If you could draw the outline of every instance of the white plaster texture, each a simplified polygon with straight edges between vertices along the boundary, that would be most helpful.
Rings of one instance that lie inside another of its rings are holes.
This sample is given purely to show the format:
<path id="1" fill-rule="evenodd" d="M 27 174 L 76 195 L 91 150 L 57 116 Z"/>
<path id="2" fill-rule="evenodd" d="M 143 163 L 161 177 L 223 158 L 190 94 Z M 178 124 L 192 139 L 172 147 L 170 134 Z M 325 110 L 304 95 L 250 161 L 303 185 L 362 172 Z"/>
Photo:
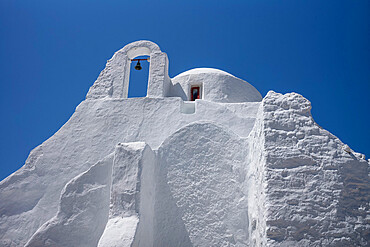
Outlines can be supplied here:
<path id="1" fill-rule="evenodd" d="M 18 246 L 27 241 L 41 225 L 56 214 L 58 206 L 58 199 L 62 190 L 66 183 L 76 176 L 89 169 L 89 167 L 113 152 L 117 143 L 143 141 L 155 149 L 171 134 L 190 123 L 201 120 L 216 122 L 229 128 L 239 135 L 247 137 L 253 127 L 256 108 L 261 103 L 255 102 L 250 102 L 239 104 L 220 104 L 213 102 L 199 101 L 195 102 L 195 114 L 185 114 L 181 112 L 182 100 L 178 98 L 131 98 L 129 99 L 87 99 L 79 105 L 69 121 L 53 136 L 42 144 L 32 152 L 25 166 L 0 183 L 0 197 L 2 202 L 0 206 L 1 217 L 0 226 L 0 239 L 5 243 L 11 242 L 13 246 Z"/>
<path id="2" fill-rule="evenodd" d="M 155 157 L 150 147 L 141 142 L 136 143 L 118 144 L 116 148 L 113 169 L 111 191 L 110 196 L 111 200 L 109 210 L 109 218 L 104 232 L 100 239 L 98 246 L 104 247 L 125 246 L 129 247 L 132 246 L 153 246 L 153 204 L 154 190 L 153 177 L 155 161 Z M 136 238 L 137 243 L 133 243 Z M 134 239 L 136 233 L 137 237 Z"/>
<path id="3" fill-rule="evenodd" d="M 248 167 L 246 163 L 247 151 L 245 139 L 242 139 L 224 128 L 209 123 L 195 123 L 182 128 L 166 140 L 159 149 L 159 169 L 165 174 L 162 178 L 162 187 L 158 187 L 158 191 L 165 191 L 165 185 L 169 188 L 176 205 L 181 213 L 183 222 L 189 235 L 192 246 L 248 246 L 248 212 L 246 178 L 246 172 Z M 161 230 L 164 220 L 158 219 L 157 227 Z M 160 197 L 156 204 L 163 204 L 167 202 Z M 162 212 L 156 211 L 156 215 L 166 215 Z M 166 243 L 162 243 L 154 246 L 162 246 Z"/>
<path id="4" fill-rule="evenodd" d="M 40 227 L 37 231 L 31 238 L 25 246 L 30 247 L 50 246 L 51 247 L 78 246 L 85 247 L 96 246 L 107 222 L 108 211 L 109 207 L 109 191 L 112 177 L 111 170 L 112 172 L 113 155 L 109 155 L 104 159 L 93 166 L 87 171 L 68 182 L 62 192 L 60 200 L 57 214 Z"/>
<path id="5" fill-rule="evenodd" d="M 259 178 L 257 183 L 251 180 L 258 188 L 260 195 L 256 194 L 254 203 L 258 203 L 265 206 L 260 212 L 252 210 L 254 216 L 250 218 L 254 229 L 253 240 L 254 246 L 369 246 L 369 204 L 370 198 L 369 163 L 359 154 L 343 149 L 345 145 L 336 137 L 316 124 L 310 115 L 311 106 L 310 102 L 299 94 L 293 93 L 283 95 L 270 91 L 263 100 L 262 111 L 258 116 L 261 120 L 256 121 L 259 125 L 253 132 L 254 140 L 258 142 L 250 152 L 263 150 L 262 155 L 250 158 L 260 166 L 250 173 Z M 262 158 L 264 162 L 257 162 Z"/>
<path id="6" fill-rule="evenodd" d="M 10 247 L 19 246 L 172 246 L 239 246 L 368 246 L 370 237 L 369 212 L 369 162 L 360 154 L 356 153 L 334 136 L 317 125 L 312 119 L 309 101 L 295 93 L 283 95 L 270 92 L 263 98 L 253 86 L 225 72 L 213 69 L 197 69 L 186 72 L 172 79 L 168 78 L 168 58 L 155 43 L 148 41 L 138 41 L 126 46 L 114 55 L 91 88 L 86 98 L 65 125 L 54 135 L 32 151 L 24 166 L 0 183 L 0 246 Z M 150 55 L 148 96 L 143 98 L 127 98 L 130 59 L 141 55 Z M 188 103 L 189 87 L 198 83 L 203 86 L 203 99 Z"/>

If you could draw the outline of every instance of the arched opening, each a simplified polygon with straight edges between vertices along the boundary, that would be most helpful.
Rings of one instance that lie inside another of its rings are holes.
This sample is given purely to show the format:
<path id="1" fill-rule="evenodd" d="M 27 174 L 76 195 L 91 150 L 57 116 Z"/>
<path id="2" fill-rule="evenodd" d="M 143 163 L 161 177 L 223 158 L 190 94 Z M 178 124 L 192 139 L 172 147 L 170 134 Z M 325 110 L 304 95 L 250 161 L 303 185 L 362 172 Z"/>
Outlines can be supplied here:
<path id="1" fill-rule="evenodd" d="M 129 86 L 128 91 L 128 98 L 142 97 L 146 97 L 147 95 L 148 84 L 149 72 L 150 63 L 147 59 L 150 57 L 148 56 L 139 56 L 134 58 L 134 61 L 131 61 L 130 70 Z M 138 63 L 139 62 L 141 69 L 139 70 L 135 69 L 135 68 Z M 139 61 L 136 60 L 139 59 Z"/>
<path id="2" fill-rule="evenodd" d="M 168 58 L 166 53 L 162 52 L 156 44 L 150 41 L 142 40 L 128 44 L 113 55 L 112 59 L 108 60 L 107 66 L 90 89 L 88 94 L 88 98 L 102 98 L 106 97 L 117 98 L 128 98 L 129 84 L 131 88 L 130 97 L 145 96 L 156 98 L 160 98 L 168 96 L 171 88 L 171 81 L 168 75 Z M 140 71 L 134 71 L 135 64 L 131 69 L 132 59 L 142 56 L 150 56 L 150 64 L 141 63 L 144 69 Z M 130 84 L 130 74 L 133 74 L 132 82 Z M 138 87 L 139 91 L 133 88 Z"/>

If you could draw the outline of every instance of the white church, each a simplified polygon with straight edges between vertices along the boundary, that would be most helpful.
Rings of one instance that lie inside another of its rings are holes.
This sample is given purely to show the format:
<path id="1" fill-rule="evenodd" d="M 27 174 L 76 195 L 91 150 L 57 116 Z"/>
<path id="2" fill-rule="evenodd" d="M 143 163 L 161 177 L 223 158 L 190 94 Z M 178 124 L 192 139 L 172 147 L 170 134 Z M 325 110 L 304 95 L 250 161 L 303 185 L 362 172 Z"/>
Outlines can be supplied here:
<path id="1" fill-rule="evenodd" d="M 84 101 L 79 104 L 71 118 L 51 137 L 31 152 L 23 167 L 0 182 L 0 246 L 9 247 L 25 246 L 30 247 L 188 247 L 301 246 L 370 246 L 370 198 L 369 163 L 362 154 L 356 153 L 336 137 L 316 124 L 311 115 L 311 103 L 297 93 L 281 94 L 271 91 L 264 97 L 249 83 L 221 70 L 206 68 L 191 69 L 171 79 L 168 74 L 169 57 L 154 42 L 138 41 L 129 44 L 115 53 L 90 89 Z M 150 63 L 147 96 L 139 98 L 128 98 L 130 70 L 140 56 L 147 56 Z"/>

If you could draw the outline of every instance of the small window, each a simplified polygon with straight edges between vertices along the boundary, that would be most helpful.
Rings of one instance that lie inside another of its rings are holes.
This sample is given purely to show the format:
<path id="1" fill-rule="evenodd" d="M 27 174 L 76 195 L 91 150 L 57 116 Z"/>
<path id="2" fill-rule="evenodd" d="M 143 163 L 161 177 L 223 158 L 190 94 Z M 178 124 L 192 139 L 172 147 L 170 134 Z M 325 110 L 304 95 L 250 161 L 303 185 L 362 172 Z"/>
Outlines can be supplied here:
<path id="1" fill-rule="evenodd" d="M 201 90 L 200 86 L 192 86 L 191 88 L 190 95 L 191 93 L 190 97 L 191 101 L 195 101 L 197 99 L 201 99 Z"/>

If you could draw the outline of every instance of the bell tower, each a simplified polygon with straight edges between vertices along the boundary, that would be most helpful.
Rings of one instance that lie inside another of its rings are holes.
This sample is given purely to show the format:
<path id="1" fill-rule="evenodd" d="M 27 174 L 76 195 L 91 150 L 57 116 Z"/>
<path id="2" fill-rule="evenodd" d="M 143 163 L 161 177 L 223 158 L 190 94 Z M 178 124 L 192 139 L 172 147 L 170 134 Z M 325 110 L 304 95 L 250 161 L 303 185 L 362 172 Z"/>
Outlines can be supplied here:
<path id="1" fill-rule="evenodd" d="M 97 80 L 88 92 L 87 98 L 103 98 L 107 97 L 116 98 L 127 98 L 129 85 L 131 60 L 139 56 L 150 56 L 150 61 L 148 81 L 147 97 L 155 98 L 168 96 L 170 88 L 171 81 L 168 75 L 168 65 L 169 63 L 167 54 L 161 51 L 158 45 L 150 41 L 143 40 L 134 42 L 127 45 L 114 54 L 114 55 L 107 63 L 106 68 L 102 71 Z"/>

